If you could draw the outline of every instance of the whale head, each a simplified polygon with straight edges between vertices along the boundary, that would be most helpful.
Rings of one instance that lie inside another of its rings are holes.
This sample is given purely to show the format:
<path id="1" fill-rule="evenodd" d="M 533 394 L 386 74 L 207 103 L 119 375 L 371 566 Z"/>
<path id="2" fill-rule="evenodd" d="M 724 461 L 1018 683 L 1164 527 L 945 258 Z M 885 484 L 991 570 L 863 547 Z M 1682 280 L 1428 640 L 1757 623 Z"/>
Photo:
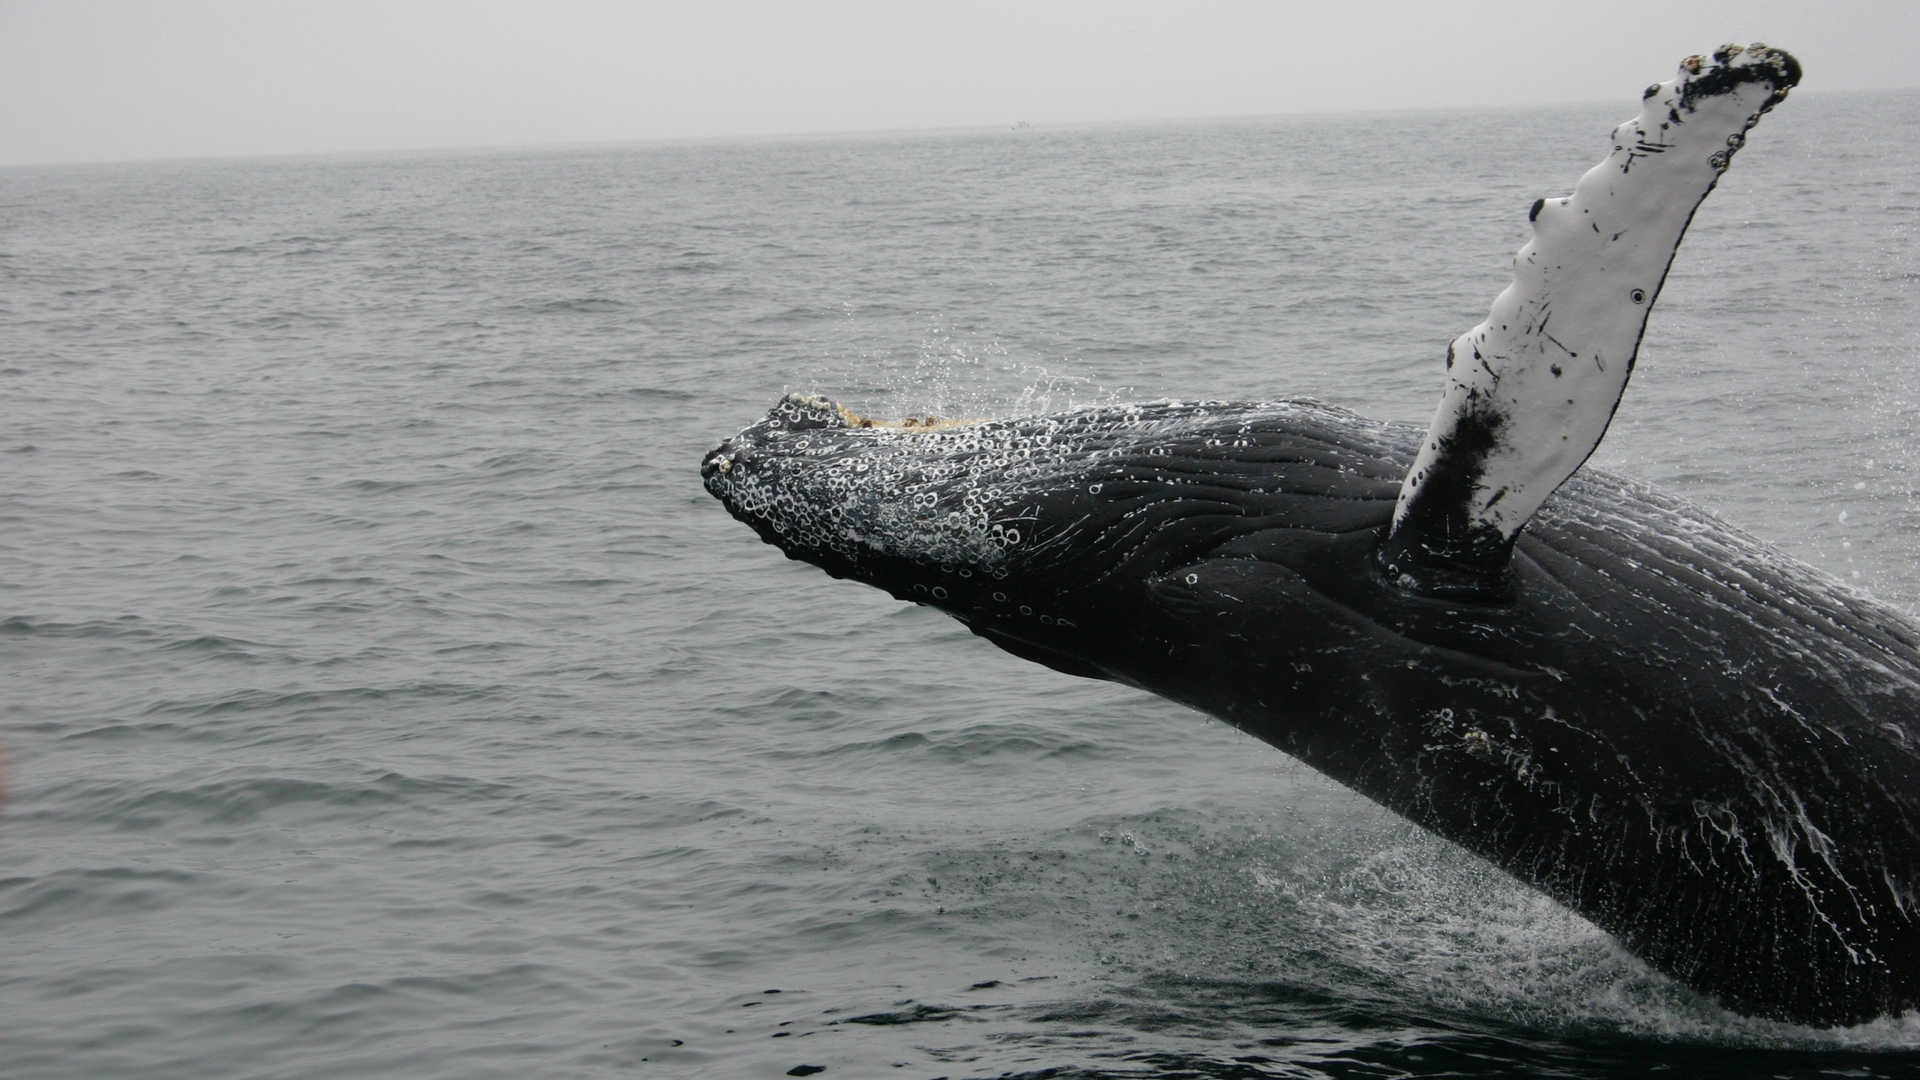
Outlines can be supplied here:
<path id="1" fill-rule="evenodd" d="M 1168 654 L 1194 647 L 1181 602 L 1206 567 L 1237 558 L 1281 566 L 1297 561 L 1300 573 L 1267 575 L 1258 611 L 1261 618 L 1315 618 L 1316 573 L 1333 548 L 1370 546 L 1390 520 L 1398 487 L 1417 434 L 1310 401 L 1242 404 L 1164 402 L 1095 408 L 1048 416 L 982 421 L 872 421 L 825 398 L 793 395 L 704 458 L 703 482 L 731 513 L 793 558 L 948 613 L 1005 649 L 1067 672 L 1143 685 L 1193 701 L 1163 680 Z M 1261 649 L 1278 652 L 1271 635 Z"/>

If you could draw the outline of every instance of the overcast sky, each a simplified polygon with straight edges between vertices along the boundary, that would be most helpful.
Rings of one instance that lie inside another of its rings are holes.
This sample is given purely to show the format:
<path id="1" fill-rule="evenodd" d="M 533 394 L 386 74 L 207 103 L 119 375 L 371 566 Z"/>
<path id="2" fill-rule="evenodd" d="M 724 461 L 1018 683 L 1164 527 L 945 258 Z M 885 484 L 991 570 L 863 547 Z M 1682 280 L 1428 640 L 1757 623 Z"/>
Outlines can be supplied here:
<path id="1" fill-rule="evenodd" d="M 1730 40 L 1765 40 L 1800 56 L 1812 91 L 1920 86 L 1912 51 L 1920 41 L 1920 3 L 1913 0 L 1624 0 L 1577 3 L 1513 0 L 1266 0 L 427 0 L 0 0 L 0 165 L 167 157 L 610 141 L 759 134 L 1068 123 L 1537 102 L 1618 101 L 1629 112 L 1644 84 L 1669 77 L 1679 57 Z"/>

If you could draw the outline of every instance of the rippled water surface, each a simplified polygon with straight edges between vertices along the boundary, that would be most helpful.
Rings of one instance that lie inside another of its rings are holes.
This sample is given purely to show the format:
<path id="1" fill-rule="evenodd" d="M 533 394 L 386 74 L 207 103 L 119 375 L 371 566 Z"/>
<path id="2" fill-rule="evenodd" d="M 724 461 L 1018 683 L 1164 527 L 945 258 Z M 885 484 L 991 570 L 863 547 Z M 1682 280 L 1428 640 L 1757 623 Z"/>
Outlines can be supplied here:
<path id="1" fill-rule="evenodd" d="M 1920 1068 L 1920 1019 L 1822 1033 L 1739 1019 L 1649 973 L 1586 923 L 1223 726 L 1131 690 L 1064 677 L 1003 655 L 944 618 L 782 560 L 700 490 L 699 456 L 789 390 L 821 390 L 875 414 L 991 415 L 1129 398 L 1316 396 L 1372 414 L 1423 420 L 1437 395 L 1444 342 L 1482 316 L 1525 235 L 1525 209 L 1598 161 L 1629 102 L 1610 107 L 427 156 L 223 161 L 0 170 L 0 719 L 8 798 L 0 810 L 0 1071 L 9 1076 L 775 1076 L 1336 1077 L 1628 1073 L 1893 1077 Z M 1810 95 L 1772 114 L 1699 216 L 1652 320 L 1634 384 L 1597 462 L 1659 483 L 1910 612 L 1920 603 L 1919 95 Z"/>

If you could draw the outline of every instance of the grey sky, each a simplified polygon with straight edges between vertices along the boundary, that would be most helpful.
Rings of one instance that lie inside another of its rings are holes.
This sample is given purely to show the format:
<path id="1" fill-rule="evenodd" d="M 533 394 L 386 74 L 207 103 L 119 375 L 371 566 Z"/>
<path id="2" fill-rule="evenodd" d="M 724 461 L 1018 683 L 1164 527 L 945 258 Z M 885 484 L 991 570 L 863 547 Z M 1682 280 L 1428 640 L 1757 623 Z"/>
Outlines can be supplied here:
<path id="1" fill-rule="evenodd" d="M 1547 0 L 1318 0 L 1315 4 L 1245 0 L 817 0 L 404 0 L 285 3 L 274 0 L 0 0 L 0 164 L 164 157 L 625 140 L 721 135 L 1076 122 L 1531 102 L 1616 100 L 1629 112 L 1639 86 L 1669 76 L 1680 56 L 1729 40 L 1763 40 L 1792 50 L 1806 65 L 1808 90 L 1920 86 L 1911 51 L 1920 39 L 1920 3 L 1783 0 L 1552 3 Z"/>

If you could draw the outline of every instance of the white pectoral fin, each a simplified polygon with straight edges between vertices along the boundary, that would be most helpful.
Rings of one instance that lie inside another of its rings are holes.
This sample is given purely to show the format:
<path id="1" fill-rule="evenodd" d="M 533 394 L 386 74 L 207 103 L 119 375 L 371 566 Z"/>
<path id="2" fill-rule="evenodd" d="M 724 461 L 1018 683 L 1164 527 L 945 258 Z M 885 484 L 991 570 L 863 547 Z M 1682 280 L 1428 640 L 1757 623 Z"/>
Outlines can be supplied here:
<path id="1" fill-rule="evenodd" d="M 1516 254 L 1513 283 L 1497 297 L 1486 320 L 1454 341 L 1448 349 L 1446 389 L 1426 438 L 1402 486 L 1381 564 L 1408 587 L 1428 592 L 1474 592 L 1495 586 L 1503 577 L 1514 539 L 1546 498 L 1587 459 L 1604 434 L 1632 369 L 1646 319 L 1692 215 L 1755 123 L 1797 83 L 1801 69 L 1789 54 L 1762 45 L 1724 47 L 1710 57 L 1688 57 L 1675 80 L 1648 88 L 1640 115 L 1614 128 L 1612 150 L 1566 197 L 1540 200 L 1532 207 L 1533 238 Z"/>

